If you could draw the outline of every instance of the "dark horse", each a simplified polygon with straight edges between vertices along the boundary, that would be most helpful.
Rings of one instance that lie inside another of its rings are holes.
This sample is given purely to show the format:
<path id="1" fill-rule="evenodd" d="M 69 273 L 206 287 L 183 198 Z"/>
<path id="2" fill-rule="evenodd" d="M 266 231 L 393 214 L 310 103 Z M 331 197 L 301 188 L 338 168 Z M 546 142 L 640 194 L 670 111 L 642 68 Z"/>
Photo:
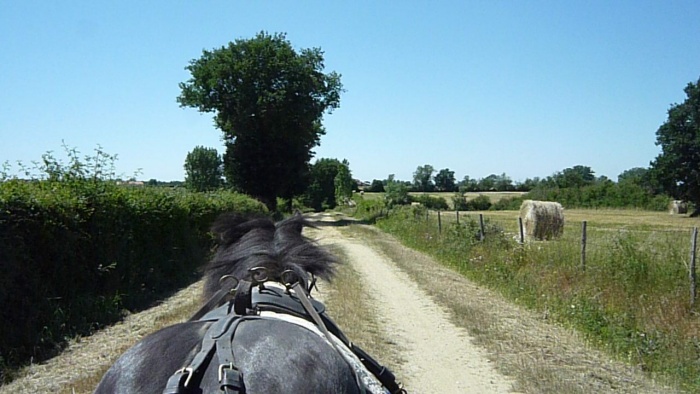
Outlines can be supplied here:
<path id="1" fill-rule="evenodd" d="M 234 215 L 226 215 L 219 218 L 213 227 L 218 246 L 214 257 L 205 270 L 204 298 L 212 300 L 189 321 L 164 328 L 146 337 L 122 355 L 103 377 L 95 393 L 207 393 L 214 392 L 237 393 L 361 393 L 367 391 L 353 367 L 333 343 L 309 328 L 280 319 L 262 317 L 260 311 L 267 304 L 274 311 L 288 311 L 314 324 L 321 315 L 324 326 L 320 331 L 338 335 L 366 366 L 370 360 L 369 370 L 381 380 L 386 392 L 401 392 L 391 373 L 351 344 L 323 312 L 322 304 L 302 296 L 292 297 L 293 293 L 306 292 L 315 277 L 330 280 L 334 273 L 335 258 L 302 235 L 302 229 L 309 224 L 300 214 L 275 224 L 268 218 L 248 219 Z M 284 286 L 272 287 L 272 282 L 281 282 Z M 233 282 L 235 291 L 225 288 Z M 275 299 L 287 300 L 279 305 Z"/>

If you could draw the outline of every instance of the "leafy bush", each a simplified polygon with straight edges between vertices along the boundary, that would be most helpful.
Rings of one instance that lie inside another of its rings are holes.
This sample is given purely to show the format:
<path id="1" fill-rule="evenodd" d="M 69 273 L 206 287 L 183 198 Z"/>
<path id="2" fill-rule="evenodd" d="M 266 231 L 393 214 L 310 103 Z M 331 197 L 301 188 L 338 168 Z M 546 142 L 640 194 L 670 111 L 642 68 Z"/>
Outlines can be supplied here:
<path id="1" fill-rule="evenodd" d="M 122 308 L 138 309 L 152 303 L 154 299 L 195 279 L 200 265 L 207 260 L 211 245 L 209 227 L 217 215 L 229 211 L 265 213 L 263 204 L 244 196 L 230 192 L 190 193 L 182 189 L 118 186 L 114 181 L 102 180 L 101 170 L 110 166 L 89 167 L 76 159 L 70 167 L 45 157 L 42 180 L 9 179 L 0 183 L 0 265 L 4 268 L 0 280 L 0 319 L 13 324 L 4 324 L 0 339 L 0 358 L 9 365 L 16 365 L 29 358 L 40 359 L 52 354 L 65 338 L 85 334 L 120 317 Z M 0 381 L 5 381 L 7 369 L 3 367 Z"/>
<path id="2" fill-rule="evenodd" d="M 471 211 L 480 211 L 487 210 L 492 206 L 491 201 L 489 197 L 484 195 L 480 195 L 475 198 L 471 200 L 466 202 L 466 210 Z"/>
<path id="3" fill-rule="evenodd" d="M 522 204 L 525 199 L 522 197 L 506 197 L 508 198 L 503 198 L 498 201 L 491 206 L 489 210 L 519 210 Z"/>
<path id="4" fill-rule="evenodd" d="M 556 201 L 570 209 L 575 208 L 633 208 L 657 211 L 667 210 L 671 197 L 663 195 L 656 195 L 640 186 L 626 182 L 614 183 L 609 181 L 586 186 L 565 188 L 549 187 L 539 187 L 522 196 L 526 199 Z"/>
<path id="5" fill-rule="evenodd" d="M 390 178 L 385 188 L 385 202 L 387 207 L 391 208 L 397 205 L 403 205 L 410 204 L 410 197 L 408 193 L 408 189 L 406 185 L 401 182 L 395 181 L 391 175 Z"/>
<path id="6" fill-rule="evenodd" d="M 356 205 L 354 215 L 355 218 L 373 223 L 377 218 L 384 215 L 387 209 L 385 204 L 383 200 L 379 199 L 367 199 L 360 196 L 356 194 L 354 198 Z"/>
<path id="7" fill-rule="evenodd" d="M 459 211 L 464 211 L 468 210 L 468 206 L 466 198 L 462 192 L 455 192 L 454 196 L 452 198 L 453 205 L 453 209 Z"/>

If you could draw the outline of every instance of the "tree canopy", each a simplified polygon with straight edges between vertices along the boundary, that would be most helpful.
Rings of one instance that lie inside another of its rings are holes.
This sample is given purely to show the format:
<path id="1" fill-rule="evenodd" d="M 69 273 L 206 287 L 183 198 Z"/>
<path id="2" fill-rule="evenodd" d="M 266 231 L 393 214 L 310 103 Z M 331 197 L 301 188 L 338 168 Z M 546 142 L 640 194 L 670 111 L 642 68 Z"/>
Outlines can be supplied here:
<path id="1" fill-rule="evenodd" d="M 577 165 L 571 168 L 567 168 L 557 173 L 553 177 L 554 182 L 555 180 L 557 186 L 562 188 L 581 187 L 593 184 L 595 180 L 595 174 L 591 167 L 581 165 Z"/>
<path id="2" fill-rule="evenodd" d="M 222 160 L 216 149 L 197 146 L 192 151 L 187 154 L 184 166 L 186 174 L 185 181 L 185 185 L 188 190 L 202 192 L 216 189 L 222 185 Z"/>
<path id="3" fill-rule="evenodd" d="M 342 89 L 340 75 L 335 72 L 324 74 L 324 57 L 320 48 L 295 50 L 284 34 L 270 34 L 262 32 L 251 39 L 239 39 L 220 48 L 209 51 L 204 50 L 200 58 L 191 60 L 186 68 L 191 74 L 189 81 L 179 84 L 181 93 L 177 100 L 182 107 L 193 107 L 202 112 L 213 112 L 215 124 L 223 133 L 226 149 L 224 157 L 224 173 L 228 181 L 238 190 L 258 198 L 272 210 L 276 209 L 276 197 L 288 199 L 303 192 L 307 187 L 309 162 L 314 153 L 312 149 L 320 143 L 320 137 L 326 133 L 321 122 L 324 114 L 338 108 Z"/>
<path id="4" fill-rule="evenodd" d="M 418 166 L 416 170 L 413 175 L 413 180 L 414 190 L 419 191 L 428 192 L 434 190 L 434 184 L 432 178 L 432 176 L 435 171 L 433 166 L 427 164 L 423 166 Z"/>
<path id="5" fill-rule="evenodd" d="M 322 158 L 316 161 L 311 167 L 310 176 L 310 185 L 306 191 L 304 203 L 318 212 L 326 209 L 332 209 L 345 199 L 351 198 L 354 184 L 349 168 L 349 163 L 347 160 L 339 161 L 338 159 Z"/>
<path id="6" fill-rule="evenodd" d="M 336 204 L 348 204 L 352 197 L 352 193 L 356 187 L 356 184 L 352 177 L 349 167 L 349 163 L 347 160 L 343 160 L 334 179 L 335 193 Z"/>
<path id="7" fill-rule="evenodd" d="M 660 146 L 662 151 L 651 164 L 652 178 L 656 181 L 663 191 L 677 199 L 685 200 L 694 203 L 696 208 L 692 216 L 700 215 L 700 79 L 695 83 L 689 83 L 684 90 L 687 97 L 683 103 L 672 105 L 668 111 L 668 118 L 659 128 L 656 133 L 657 138 L 656 145 Z"/>
<path id="8" fill-rule="evenodd" d="M 453 171 L 446 168 L 441 170 L 435 175 L 434 180 L 436 189 L 440 191 L 451 192 L 456 190 L 454 171 Z"/>
<path id="9" fill-rule="evenodd" d="M 371 184 L 368 190 L 366 191 L 373 192 L 383 192 L 385 191 L 384 184 L 381 180 L 375 179 L 371 182 Z"/>

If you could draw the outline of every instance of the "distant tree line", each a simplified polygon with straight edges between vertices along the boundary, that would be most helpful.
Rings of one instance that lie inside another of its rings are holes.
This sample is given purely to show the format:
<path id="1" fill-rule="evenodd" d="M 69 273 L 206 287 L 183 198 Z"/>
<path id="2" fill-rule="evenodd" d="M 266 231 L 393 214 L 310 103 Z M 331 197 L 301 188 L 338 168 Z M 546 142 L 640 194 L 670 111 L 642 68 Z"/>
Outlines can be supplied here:
<path id="1" fill-rule="evenodd" d="M 579 165 L 559 171 L 548 177 L 527 179 L 521 183 L 514 183 L 511 178 L 504 173 L 500 175 L 493 174 L 481 179 L 475 179 L 465 176 L 460 182 L 455 182 L 454 171 L 443 169 L 436 173 L 432 166 L 427 164 L 416 168 L 413 181 L 399 181 L 392 174 L 385 180 L 374 180 L 364 190 L 371 192 L 385 192 L 393 195 L 387 198 L 387 204 L 419 202 L 432 208 L 439 209 L 447 203 L 435 201 L 435 197 L 419 196 L 397 197 L 397 189 L 399 194 L 404 193 L 454 192 L 452 199 L 453 206 L 461 210 L 516 209 L 523 199 L 551 200 L 560 202 L 569 208 L 615 208 L 630 207 L 655 210 L 663 210 L 667 208 L 670 196 L 664 193 L 664 188 L 655 180 L 653 168 L 632 168 L 621 173 L 616 182 L 604 176 L 596 177 L 591 167 Z M 467 192 L 507 192 L 516 191 L 527 193 L 522 197 L 507 198 L 496 204 L 491 204 L 487 196 L 467 201 L 463 194 Z"/>

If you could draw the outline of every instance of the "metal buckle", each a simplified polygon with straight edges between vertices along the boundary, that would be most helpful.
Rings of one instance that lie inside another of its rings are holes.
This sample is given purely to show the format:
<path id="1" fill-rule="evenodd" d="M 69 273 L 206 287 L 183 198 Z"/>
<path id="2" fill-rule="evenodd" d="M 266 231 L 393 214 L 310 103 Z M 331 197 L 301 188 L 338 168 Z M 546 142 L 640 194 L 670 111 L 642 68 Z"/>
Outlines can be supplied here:
<path id="1" fill-rule="evenodd" d="M 228 363 L 230 364 L 220 364 L 218 370 L 218 379 L 219 383 L 221 383 L 223 379 L 224 369 L 229 369 L 234 370 L 233 363 Z"/>
<path id="2" fill-rule="evenodd" d="M 175 372 L 176 374 L 179 373 L 186 373 L 187 375 L 187 377 L 184 382 L 183 387 L 187 387 L 193 375 L 194 370 L 190 367 L 185 367 Z"/>
<path id="3" fill-rule="evenodd" d="M 283 284 L 289 289 L 295 285 L 296 284 L 300 282 L 300 279 L 298 274 L 294 271 L 290 269 L 283 271 L 281 275 L 280 274 L 280 278 Z"/>
<path id="4" fill-rule="evenodd" d="M 238 286 L 239 282 L 239 281 L 235 276 L 231 275 L 223 275 L 219 280 L 219 284 L 222 289 L 224 285 L 224 282 L 228 280 L 232 280 L 234 281 L 233 286 L 230 287 L 229 293 L 231 294 L 235 294 L 235 292 Z"/>
<path id="5" fill-rule="evenodd" d="M 265 282 L 269 280 L 267 268 L 260 266 L 256 267 L 255 267 L 248 269 L 251 274 L 253 285 L 257 285 Z"/>

